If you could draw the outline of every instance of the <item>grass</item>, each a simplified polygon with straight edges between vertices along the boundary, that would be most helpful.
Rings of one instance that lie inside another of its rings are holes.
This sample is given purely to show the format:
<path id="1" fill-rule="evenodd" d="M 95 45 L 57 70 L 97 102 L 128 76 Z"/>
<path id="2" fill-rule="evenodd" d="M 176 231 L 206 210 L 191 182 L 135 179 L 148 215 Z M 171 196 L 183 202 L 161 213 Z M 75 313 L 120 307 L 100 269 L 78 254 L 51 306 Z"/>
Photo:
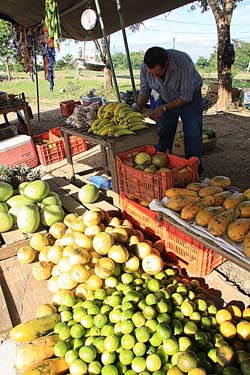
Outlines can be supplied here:
<path id="1" fill-rule="evenodd" d="M 78 100 L 83 96 L 85 96 L 91 89 L 95 89 L 97 95 L 104 96 L 108 101 L 112 100 L 116 100 L 116 95 L 114 87 L 111 91 L 105 91 L 104 86 L 104 77 L 103 72 L 96 72 L 84 70 L 80 70 L 80 76 L 77 78 L 75 70 L 63 70 L 55 72 L 54 88 L 53 92 L 50 92 L 49 83 L 48 81 L 44 79 L 44 72 L 39 72 L 38 77 L 40 110 L 41 112 L 55 108 L 59 108 L 60 102 L 71 99 Z M 12 73 L 13 79 L 10 81 L 5 80 L 1 82 L 1 91 L 18 94 L 24 92 L 27 100 L 30 104 L 34 113 L 37 113 L 36 84 L 31 80 L 27 74 L 23 73 Z M 120 91 L 132 90 L 132 87 L 128 70 L 116 71 L 116 74 L 119 90 Z M 249 83 L 240 82 L 241 79 L 250 79 L 250 75 L 243 72 L 233 76 L 233 84 L 237 87 L 249 87 Z M 216 72 L 202 73 L 204 80 L 204 90 L 206 90 L 207 78 L 213 78 L 216 82 L 217 78 Z M 139 70 L 135 70 L 133 71 L 136 86 L 139 90 Z"/>

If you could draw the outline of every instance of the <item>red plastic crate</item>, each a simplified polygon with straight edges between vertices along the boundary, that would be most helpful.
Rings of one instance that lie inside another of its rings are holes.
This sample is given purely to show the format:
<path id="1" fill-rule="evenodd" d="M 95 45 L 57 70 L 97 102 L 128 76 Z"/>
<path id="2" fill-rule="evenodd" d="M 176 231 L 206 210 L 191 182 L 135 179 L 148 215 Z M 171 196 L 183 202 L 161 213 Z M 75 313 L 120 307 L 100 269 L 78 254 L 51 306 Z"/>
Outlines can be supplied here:
<path id="1" fill-rule="evenodd" d="M 161 200 L 165 195 L 166 190 L 174 186 L 177 187 L 185 187 L 188 183 L 198 181 L 198 159 L 192 156 L 189 160 L 175 156 L 167 154 L 170 171 L 166 172 L 157 172 L 153 174 L 136 169 L 126 164 L 126 161 L 133 160 L 137 153 L 142 152 L 146 152 L 152 156 L 157 152 L 154 146 L 149 145 L 143 146 L 116 155 L 116 162 L 119 192 L 123 193 L 127 196 L 131 196 L 141 200 L 145 200 L 149 202 L 155 199 Z"/>
<path id="2" fill-rule="evenodd" d="M 35 144 L 39 160 L 41 165 L 48 165 L 59 161 L 64 159 L 65 158 L 65 154 L 62 142 L 61 141 L 51 141 L 49 138 L 49 133 L 41 133 L 43 134 L 36 135 L 32 137 L 33 140 Z M 47 141 L 46 143 L 43 141 Z"/>
<path id="3" fill-rule="evenodd" d="M 82 103 L 79 101 L 70 100 L 66 101 L 60 102 L 60 110 L 62 115 L 66 117 L 69 117 L 73 112 L 76 105 L 80 105 Z"/>
<path id="4" fill-rule="evenodd" d="M 198 276 L 202 277 L 208 274 L 215 268 L 224 262 L 225 258 L 211 249 L 210 249 L 189 234 L 182 231 L 177 228 L 164 220 L 162 227 L 162 232 L 161 237 L 165 242 L 165 246 L 168 252 L 174 253 L 177 259 L 180 266 L 188 270 Z"/>
<path id="5" fill-rule="evenodd" d="M 155 236 L 159 237 L 162 231 L 162 224 L 161 220 L 162 216 L 159 212 L 153 211 L 146 207 L 145 207 L 138 203 L 128 198 L 122 193 L 120 195 L 120 208 L 122 212 L 122 216 L 127 219 L 131 221 L 135 226 L 140 228 L 144 230 L 148 235 L 155 237 Z"/>
<path id="6" fill-rule="evenodd" d="M 71 135 L 69 137 L 69 144 L 71 152 L 72 157 L 73 156 L 87 150 L 87 144 L 85 140 L 83 138 Z M 60 141 L 62 142 L 65 154 L 66 154 L 66 151 L 64 139 L 62 138 L 62 134 L 60 128 L 61 127 L 56 127 L 49 130 L 49 136 L 51 141 Z"/>

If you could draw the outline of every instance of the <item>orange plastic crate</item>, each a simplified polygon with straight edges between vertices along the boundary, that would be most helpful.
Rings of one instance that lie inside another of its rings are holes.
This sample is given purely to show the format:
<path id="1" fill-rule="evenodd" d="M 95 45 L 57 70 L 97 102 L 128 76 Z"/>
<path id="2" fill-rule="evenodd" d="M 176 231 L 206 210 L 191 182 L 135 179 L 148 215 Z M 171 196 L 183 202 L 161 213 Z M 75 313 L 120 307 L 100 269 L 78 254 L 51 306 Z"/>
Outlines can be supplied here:
<path id="1" fill-rule="evenodd" d="M 179 265 L 184 268 L 197 275 L 202 277 L 208 274 L 215 268 L 224 262 L 225 258 L 213 250 L 208 248 L 190 235 L 180 230 L 174 226 L 165 221 L 164 221 L 162 226 L 162 230 L 161 239 L 165 240 L 165 245 L 167 252 L 171 252 L 175 254 Z"/>
<path id="2" fill-rule="evenodd" d="M 136 169 L 126 164 L 127 161 L 134 160 L 134 157 L 140 152 L 146 152 L 152 156 L 157 152 L 154 146 L 148 145 L 147 146 L 143 146 L 116 155 L 116 162 L 119 192 L 123 193 L 127 196 L 131 196 L 141 200 L 145 200 L 149 202 L 155 199 L 161 200 L 165 195 L 166 190 L 174 186 L 185 187 L 188 183 L 198 181 L 198 159 L 192 156 L 189 160 L 175 156 L 167 154 L 169 164 L 170 172 L 157 172 L 153 174 Z"/>
<path id="3" fill-rule="evenodd" d="M 69 144 L 71 152 L 72 157 L 73 156 L 87 150 L 87 144 L 85 140 L 80 137 L 79 137 L 71 135 L 69 137 Z M 62 142 L 65 154 L 66 154 L 65 143 L 61 133 L 60 127 L 56 127 L 49 130 L 49 136 L 51 141 L 60 141 Z"/>
<path id="4" fill-rule="evenodd" d="M 49 133 L 41 133 L 43 134 L 36 135 L 32 137 L 33 140 L 35 144 L 40 164 L 43 165 L 48 165 L 59 161 L 64 159 L 65 158 L 65 154 L 62 142 L 60 141 L 51 141 L 49 137 Z"/>
<path id="5" fill-rule="evenodd" d="M 159 237 L 161 233 L 162 229 L 161 215 L 157 212 L 151 210 L 132 200 L 128 198 L 122 193 L 120 195 L 120 208 L 122 212 L 122 216 L 127 219 L 131 221 L 136 227 L 142 229 L 149 235 L 155 237 L 155 236 Z"/>
<path id="6" fill-rule="evenodd" d="M 79 101 L 70 100 L 66 101 L 60 102 L 60 110 L 62 115 L 66 117 L 69 117 L 73 112 L 76 105 L 80 105 L 82 103 Z"/>

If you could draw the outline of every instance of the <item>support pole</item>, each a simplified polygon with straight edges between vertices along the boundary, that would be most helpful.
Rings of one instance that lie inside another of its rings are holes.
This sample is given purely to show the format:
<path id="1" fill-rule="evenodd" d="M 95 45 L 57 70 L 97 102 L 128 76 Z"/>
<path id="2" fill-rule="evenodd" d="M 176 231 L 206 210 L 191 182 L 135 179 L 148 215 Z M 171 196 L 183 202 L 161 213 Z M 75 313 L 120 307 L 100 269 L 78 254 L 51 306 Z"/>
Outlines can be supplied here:
<path id="1" fill-rule="evenodd" d="M 100 24 L 104 40 L 106 45 L 107 51 L 108 56 L 111 69 L 112 76 L 114 83 L 115 88 L 118 101 L 121 102 L 121 100 L 118 86 L 117 82 L 114 68 L 111 55 L 108 41 L 107 36 L 105 30 L 103 21 L 100 7 L 99 2 L 99 0 L 95 0 L 95 3 Z"/>
<path id="2" fill-rule="evenodd" d="M 133 94 L 135 103 L 137 102 L 137 95 L 135 83 L 134 79 L 132 66 L 130 56 L 129 50 L 126 33 L 125 28 L 125 24 L 123 16 L 121 4 L 121 0 L 116 0 L 117 8 L 119 14 L 121 29 L 122 31 L 124 44 L 127 58 L 130 76 L 132 86 L 133 90 Z"/>
<path id="3" fill-rule="evenodd" d="M 40 123 L 40 108 L 39 91 L 38 77 L 37 60 L 37 41 L 35 36 L 34 43 L 34 47 L 35 51 L 34 55 L 35 63 L 35 69 L 36 85 L 36 90 L 37 106 L 38 116 L 38 120 Z"/>

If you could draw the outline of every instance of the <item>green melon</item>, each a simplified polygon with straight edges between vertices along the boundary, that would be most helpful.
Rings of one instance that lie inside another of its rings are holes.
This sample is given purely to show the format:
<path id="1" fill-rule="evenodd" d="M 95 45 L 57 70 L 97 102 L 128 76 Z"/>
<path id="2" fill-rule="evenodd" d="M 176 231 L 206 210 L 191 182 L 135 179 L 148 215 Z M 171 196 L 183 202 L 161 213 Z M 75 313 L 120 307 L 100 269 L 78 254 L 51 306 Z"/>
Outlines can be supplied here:
<path id="1" fill-rule="evenodd" d="M 13 207 L 20 207 L 24 205 L 25 204 L 27 204 L 31 202 L 22 195 L 18 194 L 19 195 L 15 195 L 9 198 L 6 202 L 8 205 L 8 206 Z"/>
<path id="2" fill-rule="evenodd" d="M 8 183 L 1 181 L 0 182 L 0 202 L 4 202 L 13 195 L 13 186 Z"/>
<path id="3" fill-rule="evenodd" d="M 18 192 L 19 194 L 23 194 L 23 192 L 25 188 L 30 182 L 25 181 L 25 182 L 20 183 L 18 186 Z"/>
<path id="4" fill-rule="evenodd" d="M 40 203 L 41 207 L 43 207 L 49 205 L 55 205 L 62 206 L 62 203 L 60 198 L 58 194 L 54 195 L 56 194 L 50 194 L 53 192 L 50 192 Z"/>
<path id="5" fill-rule="evenodd" d="M 85 203 L 89 204 L 90 203 L 94 203 L 99 197 L 99 191 L 97 187 L 93 184 L 90 183 L 85 185 L 79 190 L 78 195 L 78 197 L 81 203 Z"/>
<path id="6" fill-rule="evenodd" d="M 9 208 L 7 204 L 3 202 L 0 202 L 0 212 L 8 212 Z"/>
<path id="7" fill-rule="evenodd" d="M 41 223 L 45 226 L 52 226 L 54 223 L 62 221 L 64 217 L 64 212 L 61 206 L 57 205 L 46 205 L 48 206 L 44 206 L 40 211 Z"/>
<path id="8" fill-rule="evenodd" d="M 7 212 L 0 212 L 0 233 L 6 232 L 12 228 L 14 221 L 13 222 L 13 217 Z"/>
<path id="9" fill-rule="evenodd" d="M 27 185 L 25 187 L 23 193 L 24 197 L 28 199 L 29 201 L 34 202 L 39 202 L 45 198 L 48 195 L 49 191 L 49 186 L 47 182 L 43 180 L 37 180 L 31 182 Z"/>
<path id="10" fill-rule="evenodd" d="M 18 210 L 17 215 L 17 225 L 21 232 L 26 233 L 33 233 L 38 229 L 40 222 L 40 217 L 39 208 L 37 204 L 33 203 L 30 203 L 23 206 Z"/>

